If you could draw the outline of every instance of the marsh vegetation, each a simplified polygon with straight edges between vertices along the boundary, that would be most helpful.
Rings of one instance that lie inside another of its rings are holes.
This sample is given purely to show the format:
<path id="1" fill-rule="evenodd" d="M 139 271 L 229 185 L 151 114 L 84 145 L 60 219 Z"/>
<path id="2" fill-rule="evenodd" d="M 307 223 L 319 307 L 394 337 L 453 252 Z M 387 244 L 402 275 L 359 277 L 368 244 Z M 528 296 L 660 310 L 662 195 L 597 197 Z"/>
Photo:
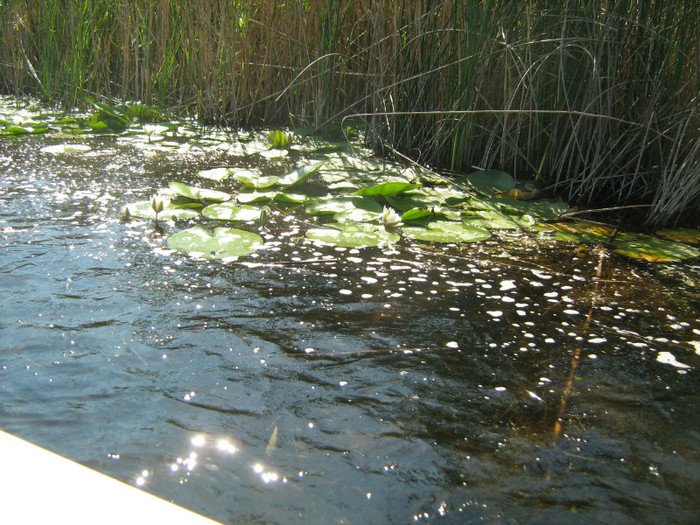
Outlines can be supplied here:
<path id="1" fill-rule="evenodd" d="M 433 2 L 291 1 L 285 3 L 205 0 L 201 2 L 52 0 L 44 2 L 0 2 L 0 63 L 0 89 L 13 94 L 36 94 L 49 103 L 83 104 L 87 96 L 112 100 L 135 100 L 188 112 L 209 122 L 237 126 L 262 124 L 321 130 L 344 123 L 363 127 L 369 144 L 388 155 L 403 155 L 424 165 L 464 173 L 479 169 L 501 169 L 520 179 L 535 179 L 571 203 L 600 206 L 643 205 L 636 217 L 653 226 L 696 221 L 700 191 L 699 89 L 697 38 L 700 14 L 697 2 L 618 0 L 588 2 L 444 1 Z"/>

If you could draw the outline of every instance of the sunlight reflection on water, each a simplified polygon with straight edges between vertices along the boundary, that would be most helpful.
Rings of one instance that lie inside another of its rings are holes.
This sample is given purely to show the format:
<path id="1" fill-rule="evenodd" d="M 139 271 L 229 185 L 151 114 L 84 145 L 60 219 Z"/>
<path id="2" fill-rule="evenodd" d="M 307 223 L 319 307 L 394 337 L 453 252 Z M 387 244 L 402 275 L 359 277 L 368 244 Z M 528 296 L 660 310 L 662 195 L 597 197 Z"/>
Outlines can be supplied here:
<path id="1" fill-rule="evenodd" d="M 565 247 L 530 249 L 526 241 L 495 241 L 476 246 L 425 247 L 411 242 L 388 249 L 333 249 L 297 242 L 305 227 L 292 215 L 271 214 L 267 236 L 274 249 L 237 263 L 195 261 L 165 248 L 164 238 L 180 224 L 165 220 L 160 234 L 149 221 L 117 221 L 117 209 L 126 202 L 148 197 L 171 178 L 190 180 L 203 165 L 231 163 L 226 154 L 159 153 L 156 147 L 90 137 L 93 155 L 79 159 L 36 156 L 41 141 L 2 143 L 5 174 L 0 182 L 0 304 L 2 308 L 0 352 L 3 426 L 133 484 L 225 521 L 299 522 L 402 522 L 446 518 L 466 522 L 498 522 L 515 513 L 525 521 L 570 519 L 573 506 L 582 521 L 661 519 L 671 508 L 681 518 L 694 515 L 699 443 L 695 435 L 698 347 L 687 344 L 700 338 L 697 300 L 687 288 L 672 289 L 655 268 L 614 260 L 588 332 L 582 324 L 590 305 L 594 262 Z M 565 415 L 566 433 L 555 442 L 552 429 L 577 345 L 583 352 Z"/>

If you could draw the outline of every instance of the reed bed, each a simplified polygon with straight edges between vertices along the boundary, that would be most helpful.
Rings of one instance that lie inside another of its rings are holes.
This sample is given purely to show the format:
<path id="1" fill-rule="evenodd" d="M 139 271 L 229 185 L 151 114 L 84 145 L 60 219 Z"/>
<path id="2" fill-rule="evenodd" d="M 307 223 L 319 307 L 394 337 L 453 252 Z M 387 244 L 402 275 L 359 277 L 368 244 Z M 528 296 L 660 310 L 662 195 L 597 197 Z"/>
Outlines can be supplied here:
<path id="1" fill-rule="evenodd" d="M 523 179 L 533 179 L 573 202 L 600 206 L 644 204 L 644 221 L 650 226 L 697 222 L 700 215 L 700 135 L 698 54 L 700 10 L 697 0 L 482 1 L 446 0 L 288 0 L 284 2 L 151 0 L 0 0 L 0 90 L 18 95 L 39 95 L 44 101 L 72 106 L 82 104 L 87 96 L 114 100 L 133 99 L 190 113 L 208 122 L 234 126 L 277 125 L 322 129 L 342 122 L 364 126 L 368 140 L 384 153 L 398 152 L 430 167 L 461 172 L 496 167 Z"/>

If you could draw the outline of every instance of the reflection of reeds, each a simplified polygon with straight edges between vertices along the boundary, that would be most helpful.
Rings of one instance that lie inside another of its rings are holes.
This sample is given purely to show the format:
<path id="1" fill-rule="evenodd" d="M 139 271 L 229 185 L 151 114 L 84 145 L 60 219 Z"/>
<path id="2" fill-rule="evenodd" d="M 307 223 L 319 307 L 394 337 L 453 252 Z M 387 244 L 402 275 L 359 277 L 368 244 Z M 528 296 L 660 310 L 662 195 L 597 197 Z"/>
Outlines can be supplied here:
<path id="1" fill-rule="evenodd" d="M 316 126 L 358 113 L 374 145 L 388 144 L 421 162 L 461 171 L 476 167 L 505 169 L 518 177 L 536 177 L 571 200 L 607 205 L 637 202 L 652 203 L 646 222 L 660 224 L 674 221 L 682 211 L 690 218 L 700 212 L 700 141 L 698 50 L 700 11 L 697 1 L 617 0 L 520 2 L 515 0 L 443 1 L 290 0 L 286 2 L 138 0 L 127 2 L 112 0 L 33 0 L 0 3 L 0 89 L 14 93 L 41 93 L 46 100 L 77 104 L 87 95 L 135 99 L 194 112 L 207 121 L 231 124 L 275 123 Z"/>

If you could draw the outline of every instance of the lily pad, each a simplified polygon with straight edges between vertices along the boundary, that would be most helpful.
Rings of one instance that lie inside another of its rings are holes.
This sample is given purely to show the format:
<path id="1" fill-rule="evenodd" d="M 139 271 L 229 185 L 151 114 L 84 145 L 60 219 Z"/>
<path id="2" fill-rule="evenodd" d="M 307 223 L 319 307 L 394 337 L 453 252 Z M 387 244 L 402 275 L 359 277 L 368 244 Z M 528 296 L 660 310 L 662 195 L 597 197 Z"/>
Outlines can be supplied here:
<path id="1" fill-rule="evenodd" d="M 268 150 L 259 151 L 258 154 L 263 157 L 270 159 L 279 158 L 285 157 L 289 155 L 289 151 L 282 149 L 272 149 Z"/>
<path id="2" fill-rule="evenodd" d="M 202 210 L 202 214 L 207 217 L 219 220 L 242 221 L 256 221 L 260 219 L 262 210 L 256 207 L 247 205 L 239 206 L 231 202 L 225 202 L 227 203 L 215 204 L 208 206 Z"/>
<path id="3" fill-rule="evenodd" d="M 351 187 L 359 189 L 363 186 L 359 182 L 362 172 L 354 169 L 328 169 L 328 161 L 325 161 L 325 169 L 319 174 L 319 178 L 330 187 L 332 185 Z"/>
<path id="4" fill-rule="evenodd" d="M 404 213 L 401 217 L 401 220 L 405 222 L 406 221 L 422 219 L 431 216 L 432 212 L 429 210 L 421 208 L 412 208 Z"/>
<path id="5" fill-rule="evenodd" d="M 521 229 L 534 226 L 537 222 L 534 218 L 528 215 L 512 215 L 501 213 L 497 211 L 478 211 L 466 216 L 462 219 L 463 223 L 494 230 Z"/>
<path id="6" fill-rule="evenodd" d="M 46 123 L 30 123 L 23 125 L 9 124 L 4 127 L 4 129 L 0 130 L 0 135 L 19 135 L 34 134 L 43 133 L 47 131 L 49 127 Z"/>
<path id="7" fill-rule="evenodd" d="M 169 187 L 178 194 L 188 199 L 195 200 L 219 202 L 224 202 L 231 199 L 231 195 L 221 191 L 190 186 L 186 184 L 178 182 L 170 182 Z"/>
<path id="8" fill-rule="evenodd" d="M 486 170 L 472 173 L 466 176 L 465 180 L 480 193 L 487 195 L 491 195 L 494 188 L 502 193 L 515 188 L 515 182 L 512 176 L 505 172 L 497 170 Z"/>
<path id="9" fill-rule="evenodd" d="M 343 223 L 348 222 L 368 222 L 381 220 L 383 214 L 359 208 L 354 208 L 334 214 L 333 217 L 334 221 Z"/>
<path id="10" fill-rule="evenodd" d="M 545 225 L 556 232 L 555 237 L 561 240 L 591 244 L 595 244 L 607 242 L 615 231 L 608 227 L 584 221 L 577 221 L 575 222 L 569 222 L 549 223 Z"/>
<path id="11" fill-rule="evenodd" d="M 304 181 L 311 175 L 319 170 L 324 163 L 322 162 L 316 162 L 316 163 L 301 167 L 294 170 L 279 178 L 276 183 L 281 186 L 291 186 Z"/>
<path id="12" fill-rule="evenodd" d="M 365 197 L 338 197 L 334 198 L 328 198 L 321 200 L 306 207 L 306 213 L 313 215 L 324 214 L 339 213 L 357 208 L 378 213 L 382 212 L 382 206 L 373 199 Z"/>
<path id="13" fill-rule="evenodd" d="M 67 143 L 63 144 L 58 144 L 44 147 L 39 150 L 44 153 L 59 154 L 84 153 L 89 151 L 93 148 L 84 144 L 70 144 Z"/>
<path id="14" fill-rule="evenodd" d="M 248 203 L 269 200 L 275 200 L 285 202 L 302 203 L 308 201 L 309 197 L 305 194 L 285 192 L 274 190 L 241 192 L 236 195 L 236 200 L 240 203 Z"/>
<path id="15" fill-rule="evenodd" d="M 403 233 L 412 238 L 419 240 L 430 242 L 452 243 L 467 242 L 477 242 L 488 238 L 492 235 L 488 230 L 475 226 L 465 224 L 446 221 L 434 221 L 426 224 L 426 227 L 416 226 L 404 226 L 402 229 Z"/>
<path id="16" fill-rule="evenodd" d="M 326 168 L 329 170 L 354 170 L 360 172 L 374 172 L 384 170 L 384 164 L 372 158 L 364 157 L 360 155 L 354 155 L 344 152 L 334 152 L 324 156 L 327 163 Z"/>
<path id="17" fill-rule="evenodd" d="M 421 184 L 404 182 L 388 182 L 359 190 L 354 193 L 355 195 L 366 196 L 391 196 L 421 187 Z"/>
<path id="18" fill-rule="evenodd" d="M 402 195 L 399 197 L 387 197 L 387 200 L 400 210 L 404 211 L 416 207 L 428 208 L 445 204 L 459 204 L 473 197 L 471 193 L 465 191 L 458 187 L 450 185 L 448 186 L 422 187 L 408 194 Z M 396 200 L 399 205 L 395 204 L 391 199 Z"/>
<path id="19" fill-rule="evenodd" d="M 243 230 L 220 227 L 216 228 L 213 233 L 201 226 L 195 226 L 174 234 L 167 239 L 167 247 L 195 257 L 207 259 L 233 259 L 253 253 L 263 246 L 263 239 L 257 234 Z"/>
<path id="20" fill-rule="evenodd" d="M 611 245 L 614 252 L 631 258 L 653 262 L 671 262 L 700 256 L 700 250 L 682 243 L 642 234 L 627 232 L 621 232 L 612 240 Z M 571 223 L 551 223 L 546 225 L 557 232 L 556 237 L 563 240 L 593 244 L 609 242 L 614 230 L 607 227 L 581 221 Z"/>
<path id="21" fill-rule="evenodd" d="M 197 176 L 211 180 L 220 181 L 227 179 L 231 176 L 232 172 L 231 168 L 218 167 L 220 168 L 213 168 L 199 171 Z"/>
<path id="22" fill-rule="evenodd" d="M 185 208 L 176 206 L 170 201 L 163 199 L 164 208 L 158 214 L 158 219 L 189 219 L 199 216 L 199 209 Z M 147 200 L 129 204 L 122 209 L 122 214 L 127 216 L 127 209 L 129 216 L 147 219 L 156 219 L 156 214 L 152 206 L 152 200 Z"/>
<path id="23" fill-rule="evenodd" d="M 246 186 L 257 189 L 262 189 L 270 187 L 277 183 L 280 177 L 276 176 L 264 176 L 261 171 L 257 169 L 238 169 L 232 175 Z"/>
<path id="24" fill-rule="evenodd" d="M 322 228 L 312 228 L 306 232 L 306 237 L 310 239 L 324 244 L 342 247 L 355 248 L 376 246 L 394 243 L 399 240 L 400 236 L 393 232 L 388 231 L 381 226 L 368 224 L 356 223 L 343 224 L 337 223 L 331 223 Z"/>
<path id="25" fill-rule="evenodd" d="M 489 204 L 494 208 L 505 213 L 529 215 L 540 220 L 551 220 L 559 218 L 565 212 L 569 209 L 568 204 L 561 200 L 554 201 L 534 200 L 527 201 L 508 198 L 496 198 L 488 200 Z"/>
<path id="26" fill-rule="evenodd" d="M 692 258 L 700 256 L 700 250 L 684 244 L 673 241 L 636 233 L 623 232 L 618 235 L 613 242 L 614 252 L 631 258 L 645 260 L 651 262 L 669 262 Z"/>
<path id="27" fill-rule="evenodd" d="M 662 237 L 672 240 L 688 244 L 700 245 L 700 229 L 682 228 L 677 228 L 679 229 L 657 231 L 656 234 Z"/>

